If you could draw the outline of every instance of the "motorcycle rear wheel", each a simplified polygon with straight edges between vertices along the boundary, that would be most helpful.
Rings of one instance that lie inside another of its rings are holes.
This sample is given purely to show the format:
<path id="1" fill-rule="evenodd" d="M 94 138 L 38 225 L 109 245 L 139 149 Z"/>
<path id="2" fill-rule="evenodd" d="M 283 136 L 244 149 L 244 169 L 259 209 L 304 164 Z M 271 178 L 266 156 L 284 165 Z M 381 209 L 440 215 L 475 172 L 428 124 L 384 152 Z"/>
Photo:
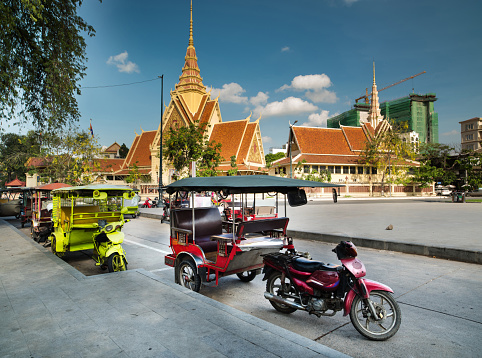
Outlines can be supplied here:
<path id="1" fill-rule="evenodd" d="M 127 271 L 127 264 L 125 258 L 117 253 L 118 252 L 114 253 L 109 256 L 107 261 L 107 265 L 109 272 Z"/>
<path id="2" fill-rule="evenodd" d="M 373 305 L 378 315 L 383 315 L 382 319 L 378 321 L 374 319 L 371 315 L 366 301 L 358 295 L 353 300 L 350 313 L 350 318 L 352 323 L 358 332 L 370 340 L 381 341 L 391 338 L 399 329 L 401 322 L 401 311 L 398 304 L 391 293 L 383 291 L 371 291 L 369 299 Z"/>
<path id="3" fill-rule="evenodd" d="M 285 294 L 294 293 L 295 291 L 290 279 L 286 277 L 285 280 L 285 284 L 282 289 L 281 279 L 282 273 L 278 271 L 273 271 L 269 277 L 267 281 L 266 287 L 266 291 L 274 295 L 278 295 L 286 299 Z M 288 314 L 295 312 L 297 309 L 286 305 L 271 301 L 269 301 L 270 303 L 277 311 Z M 288 300 L 294 301 L 294 299 L 290 299 Z"/>

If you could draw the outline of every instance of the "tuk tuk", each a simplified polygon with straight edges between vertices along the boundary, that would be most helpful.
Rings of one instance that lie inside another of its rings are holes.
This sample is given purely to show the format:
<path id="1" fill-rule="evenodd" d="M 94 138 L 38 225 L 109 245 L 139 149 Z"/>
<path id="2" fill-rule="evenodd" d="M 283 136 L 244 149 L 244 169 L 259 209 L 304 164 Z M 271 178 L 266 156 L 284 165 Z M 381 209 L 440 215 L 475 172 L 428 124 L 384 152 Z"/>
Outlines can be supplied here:
<path id="1" fill-rule="evenodd" d="M 60 188 L 52 191 L 53 207 L 52 211 L 53 231 L 50 238 L 52 252 L 59 257 L 70 251 L 93 250 L 93 258 L 102 269 L 108 269 L 110 272 L 127 270 L 127 262 L 124 251 L 121 245 L 125 236 L 121 231 L 124 224 L 130 220 L 124 220 L 124 214 L 128 212 L 123 201 L 132 199 L 136 193 L 129 187 L 123 186 L 107 185 L 103 184 Z"/>
<path id="2" fill-rule="evenodd" d="M 195 200 L 191 200 L 190 208 L 172 208 L 170 222 L 170 245 L 172 253 L 165 256 L 165 264 L 175 268 L 175 282 L 197 292 L 201 289 L 201 285 L 214 282 L 216 286 L 220 277 L 235 274 L 244 282 L 252 281 L 263 267 L 263 255 L 278 252 L 283 249 L 294 250 L 293 240 L 286 235 L 289 220 L 286 216 L 286 200 L 291 207 L 307 204 L 306 195 L 302 187 L 337 187 L 342 185 L 260 175 L 262 176 L 240 176 L 192 178 L 181 179 L 167 186 L 166 191 L 170 195 L 180 192 L 190 192 L 193 199 L 195 193 L 210 191 L 217 193 L 220 198 L 231 196 L 231 202 L 235 203 L 235 195 L 241 196 L 242 212 L 248 194 L 259 195 L 270 192 L 276 196 L 276 214 L 269 218 L 254 220 L 223 220 L 220 212 L 217 207 L 196 207 Z M 284 194 L 285 214 L 282 218 L 277 214 L 279 205 L 278 194 Z"/>
<path id="3" fill-rule="evenodd" d="M 0 190 L 0 217 L 13 216 L 20 218 L 21 213 L 21 209 L 23 200 L 21 195 L 22 190 L 18 188 L 8 188 Z"/>
<path id="4" fill-rule="evenodd" d="M 52 232 L 53 228 L 52 216 L 51 215 L 53 206 L 52 203 L 51 191 L 55 189 L 66 187 L 70 187 L 70 185 L 61 183 L 53 183 L 47 184 L 38 187 L 32 188 L 29 201 L 31 206 L 29 211 L 25 212 L 30 212 L 31 230 L 31 236 L 34 241 L 39 242 L 45 242 Z"/>

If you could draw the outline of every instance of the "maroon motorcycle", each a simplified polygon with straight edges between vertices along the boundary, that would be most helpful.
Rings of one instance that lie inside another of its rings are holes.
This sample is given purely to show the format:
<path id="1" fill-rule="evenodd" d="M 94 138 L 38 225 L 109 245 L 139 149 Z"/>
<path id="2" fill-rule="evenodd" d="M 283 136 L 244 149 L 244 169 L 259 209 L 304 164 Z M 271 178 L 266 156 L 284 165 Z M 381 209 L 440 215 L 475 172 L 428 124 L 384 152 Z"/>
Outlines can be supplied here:
<path id="1" fill-rule="evenodd" d="M 317 316 L 332 316 L 343 309 L 345 316 L 349 314 L 352 323 L 361 334 L 369 339 L 379 341 L 389 339 L 398 331 L 401 323 L 401 312 L 398 304 L 393 297 L 393 290 L 389 287 L 378 282 L 362 278 L 366 275 L 365 265 L 357 258 L 357 250 L 354 244 L 349 241 L 341 241 L 334 250 L 342 265 L 325 264 L 319 261 L 310 260 L 298 254 L 293 249 L 283 253 L 264 254 L 265 274 L 263 280 L 267 280 L 265 297 L 277 311 L 288 314 L 300 309 Z"/>

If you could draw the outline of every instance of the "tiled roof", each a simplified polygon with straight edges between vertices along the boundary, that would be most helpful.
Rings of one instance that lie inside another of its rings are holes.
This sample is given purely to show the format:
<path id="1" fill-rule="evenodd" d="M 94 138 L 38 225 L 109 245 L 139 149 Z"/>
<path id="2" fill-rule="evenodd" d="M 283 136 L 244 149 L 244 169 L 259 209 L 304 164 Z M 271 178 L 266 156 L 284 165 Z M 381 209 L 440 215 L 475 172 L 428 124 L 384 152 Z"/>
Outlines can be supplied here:
<path id="1" fill-rule="evenodd" d="M 116 142 L 115 142 L 109 146 L 109 147 L 104 150 L 104 152 L 109 153 L 117 153 L 121 146 Z"/>
<path id="2" fill-rule="evenodd" d="M 5 183 L 5 187 L 25 187 L 26 183 L 22 181 L 17 178 L 15 178 L 15 179 L 7 183 Z"/>
<path id="3" fill-rule="evenodd" d="M 302 153 L 313 154 L 352 154 L 344 135 L 341 129 L 302 127 L 292 127 L 295 135 L 295 139 Z"/>
<path id="4" fill-rule="evenodd" d="M 203 111 L 200 117 L 199 124 L 203 126 L 207 124 L 208 123 L 213 111 L 215 107 L 216 101 L 208 101 L 205 106 Z"/>
<path id="5" fill-rule="evenodd" d="M 238 121 L 232 121 L 228 122 L 218 123 L 213 126 L 213 130 L 210 137 L 210 141 L 214 141 L 222 144 L 221 151 L 221 155 L 225 161 L 229 161 L 232 155 L 237 156 L 238 161 L 238 153 L 244 134 L 248 121 L 246 120 L 240 120 Z"/>
<path id="6" fill-rule="evenodd" d="M 194 116 L 194 122 L 200 121 L 199 120 L 205 108 L 206 102 L 208 98 L 208 95 L 206 94 L 202 96 L 198 109 Z"/>
<path id="7" fill-rule="evenodd" d="M 40 186 L 36 187 L 36 189 L 51 190 L 67 187 L 71 187 L 71 185 L 62 183 L 49 183 L 51 184 L 47 184 Z"/>
<path id="8" fill-rule="evenodd" d="M 31 157 L 27 160 L 26 166 L 29 167 L 44 167 L 48 164 L 51 159 L 49 160 L 45 158 Z"/>
<path id="9" fill-rule="evenodd" d="M 239 151 L 237 159 L 237 164 L 239 164 L 248 159 L 249 152 L 251 143 L 252 143 L 256 128 L 257 123 L 248 123 L 245 132 Z"/>
<path id="10" fill-rule="evenodd" d="M 96 165 L 93 170 L 97 172 L 115 172 L 121 169 L 122 166 L 124 162 L 124 159 L 117 159 L 103 158 L 101 159 L 96 159 Z M 97 166 L 98 164 L 99 168 Z"/>
<path id="11" fill-rule="evenodd" d="M 155 137 L 157 131 L 145 131 L 140 135 L 136 136 L 133 144 L 129 151 L 128 155 L 122 168 L 129 167 L 137 163 L 137 166 L 142 167 L 151 167 L 151 153 L 149 148 Z"/>
<path id="12" fill-rule="evenodd" d="M 361 127 L 347 127 L 343 126 L 342 125 L 341 130 L 345 133 L 346 139 L 352 151 L 360 151 L 364 150 L 367 139 L 367 138 Z"/>

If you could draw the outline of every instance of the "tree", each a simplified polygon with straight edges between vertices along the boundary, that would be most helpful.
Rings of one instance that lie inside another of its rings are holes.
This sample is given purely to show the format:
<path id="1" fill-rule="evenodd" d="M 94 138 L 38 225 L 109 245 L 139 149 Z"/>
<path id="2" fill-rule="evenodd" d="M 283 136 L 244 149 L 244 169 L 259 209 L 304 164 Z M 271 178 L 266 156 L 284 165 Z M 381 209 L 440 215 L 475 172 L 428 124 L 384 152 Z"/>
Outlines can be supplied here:
<path id="1" fill-rule="evenodd" d="M 129 149 L 124 142 L 119 149 L 119 154 L 120 158 L 126 158 L 129 151 Z"/>
<path id="2" fill-rule="evenodd" d="M 29 122 L 37 128 L 50 131 L 59 129 L 78 120 L 80 115 L 76 98 L 81 92 L 78 82 L 85 76 L 86 46 L 82 33 L 86 32 L 88 36 L 94 36 L 95 30 L 77 15 L 77 8 L 81 6 L 83 0 L 5 0 L 0 3 L 0 127 L 5 128 L 8 121 L 18 124 Z"/>
<path id="3" fill-rule="evenodd" d="M 265 156 L 266 167 L 269 168 L 271 168 L 272 162 L 279 159 L 286 157 L 285 153 L 283 152 L 279 152 L 275 154 L 269 153 L 266 155 Z"/>
<path id="4" fill-rule="evenodd" d="M 482 186 L 482 153 L 473 151 L 463 151 L 454 162 L 457 164 L 461 179 L 464 182 L 459 184 L 459 187 L 468 190 L 473 190 L 478 188 Z"/>
<path id="5" fill-rule="evenodd" d="M 210 142 L 203 128 L 191 123 L 189 126 L 184 126 L 176 129 L 171 127 L 166 137 L 163 146 L 163 155 L 165 159 L 171 162 L 174 168 L 177 172 L 175 179 L 181 178 L 187 174 L 187 170 L 191 162 L 200 162 L 199 171 L 201 176 L 212 176 L 217 175 L 216 167 L 218 166 L 222 159 L 220 155 L 221 147 L 221 143 Z"/>
<path id="6" fill-rule="evenodd" d="M 82 131 L 75 129 L 66 130 L 63 134 L 51 134 L 45 137 L 42 142 L 41 154 L 47 164 L 46 167 L 40 174 L 42 181 L 46 182 L 51 181 L 58 181 L 73 185 L 83 185 L 88 184 L 94 181 L 96 173 L 100 167 L 96 160 L 100 153 L 101 149 L 94 137 L 86 131 Z"/>
<path id="7" fill-rule="evenodd" d="M 385 181 L 402 183 L 407 181 L 408 177 L 409 161 L 414 159 L 415 153 L 409 143 L 403 141 L 400 136 L 402 128 L 393 126 L 385 131 L 382 131 L 374 135 L 372 139 L 367 141 L 360 157 L 360 163 L 373 166 L 377 168 L 377 173 L 381 174 L 381 194 L 384 195 L 384 187 Z M 386 181 L 386 175 L 390 177 Z"/>
<path id="8" fill-rule="evenodd" d="M 25 165 L 29 157 L 34 157 L 40 155 L 40 142 L 38 134 L 33 131 L 29 131 L 26 135 L 20 135 L 12 133 L 0 133 L 0 187 L 3 187 L 5 183 L 17 178 L 24 180 L 27 169 Z"/>
<path id="9" fill-rule="evenodd" d="M 427 143 L 421 145 L 417 159 L 420 163 L 420 167 L 416 168 L 415 169 L 414 181 L 420 183 L 422 187 L 428 187 L 434 182 L 440 182 L 444 185 L 450 185 L 457 179 L 454 170 L 454 161 L 450 157 L 454 150 L 454 148 L 447 145 L 436 143 Z"/>
<path id="10" fill-rule="evenodd" d="M 230 159 L 230 163 L 231 169 L 228 170 L 227 173 L 228 176 L 234 176 L 238 174 L 238 169 L 236 161 L 236 157 L 234 154 Z"/>

